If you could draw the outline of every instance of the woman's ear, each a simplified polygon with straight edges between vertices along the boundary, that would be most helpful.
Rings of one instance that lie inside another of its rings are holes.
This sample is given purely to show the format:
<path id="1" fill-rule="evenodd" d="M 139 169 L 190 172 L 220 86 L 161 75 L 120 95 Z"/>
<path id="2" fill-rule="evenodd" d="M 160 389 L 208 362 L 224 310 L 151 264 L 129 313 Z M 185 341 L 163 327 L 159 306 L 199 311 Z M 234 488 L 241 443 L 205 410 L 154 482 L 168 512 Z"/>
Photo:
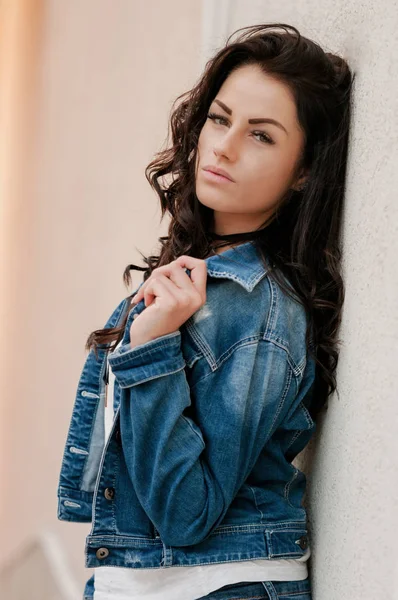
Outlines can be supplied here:
<path id="1" fill-rule="evenodd" d="M 309 169 L 306 169 L 291 187 L 294 191 L 300 191 L 304 189 L 307 186 L 309 178 L 309 173 L 310 173 Z"/>

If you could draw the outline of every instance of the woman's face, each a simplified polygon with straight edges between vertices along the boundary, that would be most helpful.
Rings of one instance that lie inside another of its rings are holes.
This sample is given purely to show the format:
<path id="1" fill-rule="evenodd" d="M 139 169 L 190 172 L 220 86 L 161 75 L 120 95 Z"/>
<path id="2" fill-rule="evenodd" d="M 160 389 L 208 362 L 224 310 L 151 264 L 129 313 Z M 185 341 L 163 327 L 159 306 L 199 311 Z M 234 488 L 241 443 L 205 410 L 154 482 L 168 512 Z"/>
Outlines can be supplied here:
<path id="1" fill-rule="evenodd" d="M 287 85 L 264 73 L 255 65 L 246 65 L 233 72 L 225 81 L 209 108 L 208 116 L 199 136 L 196 164 L 196 196 L 202 204 L 214 210 L 214 231 L 219 234 L 226 234 L 257 229 L 271 215 L 290 187 L 298 188 L 305 178 L 298 179 L 295 170 L 304 145 L 304 135 L 298 123 L 295 101 Z M 206 167 L 217 167 L 225 170 L 234 181 L 217 178 L 205 171 Z M 273 119 L 278 123 L 248 123 L 249 119 Z M 214 119 L 210 118 L 213 112 Z"/>

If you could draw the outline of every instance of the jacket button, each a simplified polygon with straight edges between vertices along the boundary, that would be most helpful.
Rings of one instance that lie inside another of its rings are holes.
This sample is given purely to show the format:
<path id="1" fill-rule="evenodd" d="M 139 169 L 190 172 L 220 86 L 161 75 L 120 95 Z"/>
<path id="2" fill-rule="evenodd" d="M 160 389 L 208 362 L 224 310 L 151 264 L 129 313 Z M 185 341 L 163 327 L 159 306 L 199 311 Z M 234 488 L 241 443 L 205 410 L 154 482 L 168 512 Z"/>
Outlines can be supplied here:
<path id="1" fill-rule="evenodd" d="M 116 429 L 115 434 L 115 438 L 118 444 L 119 442 L 120 444 L 120 430 L 118 429 Z"/>
<path id="2" fill-rule="evenodd" d="M 297 540 L 297 542 L 299 545 L 301 549 L 305 550 L 308 546 L 308 538 L 307 536 L 303 536 Z"/>
<path id="3" fill-rule="evenodd" d="M 111 488 L 106 488 L 104 492 L 104 495 L 106 499 L 111 500 L 114 498 L 115 492 L 114 488 L 110 487 Z"/>
<path id="4" fill-rule="evenodd" d="M 99 548 L 96 552 L 96 556 L 98 559 L 102 559 L 106 558 L 109 554 L 109 550 L 106 548 Z"/>

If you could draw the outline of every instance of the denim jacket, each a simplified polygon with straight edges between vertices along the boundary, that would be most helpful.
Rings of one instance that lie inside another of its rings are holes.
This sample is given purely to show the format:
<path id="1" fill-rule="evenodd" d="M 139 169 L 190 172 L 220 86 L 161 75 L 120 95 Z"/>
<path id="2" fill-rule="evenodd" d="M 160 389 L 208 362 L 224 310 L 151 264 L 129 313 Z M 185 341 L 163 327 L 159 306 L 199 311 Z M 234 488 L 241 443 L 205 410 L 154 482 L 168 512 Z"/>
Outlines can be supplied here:
<path id="1" fill-rule="evenodd" d="M 302 504 L 306 483 L 306 476 L 291 461 L 308 443 L 317 426 L 309 414 L 316 364 L 308 355 L 305 339 L 307 321 L 304 306 L 289 297 L 268 275 L 269 261 L 265 266 L 252 241 L 204 259 L 207 266 L 206 302 L 176 331 L 131 348 L 129 332 L 133 317 L 146 308 L 143 299 L 131 308 L 128 298 L 121 301 L 107 320 L 105 327 L 116 327 L 129 309 L 128 317 L 121 345 L 108 356 L 114 376 L 114 423 L 105 444 L 104 407 L 107 345 L 99 347 L 98 360 L 90 350 L 80 376 L 61 466 L 58 490 L 58 519 L 66 521 L 93 523 L 85 545 L 85 567 L 114 566 L 136 568 L 159 568 L 186 565 L 199 565 L 254 559 L 300 558 L 309 546 L 306 511 Z M 92 597 L 94 575 L 86 584 L 86 598 Z"/>

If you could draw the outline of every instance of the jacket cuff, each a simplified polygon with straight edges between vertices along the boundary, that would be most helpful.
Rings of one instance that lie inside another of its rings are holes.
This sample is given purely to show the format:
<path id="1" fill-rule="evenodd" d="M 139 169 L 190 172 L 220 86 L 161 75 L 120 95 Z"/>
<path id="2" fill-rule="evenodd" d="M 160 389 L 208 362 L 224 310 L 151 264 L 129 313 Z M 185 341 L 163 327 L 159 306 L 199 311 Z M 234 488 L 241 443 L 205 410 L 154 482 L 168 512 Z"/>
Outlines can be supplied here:
<path id="1" fill-rule="evenodd" d="M 121 345 L 113 352 L 109 354 L 108 360 L 113 373 L 121 388 L 131 387 L 149 380 L 174 373 L 185 368 L 186 364 L 181 351 L 181 333 L 179 329 L 178 331 L 167 334 L 131 348 L 130 343 L 126 343 Z"/>

